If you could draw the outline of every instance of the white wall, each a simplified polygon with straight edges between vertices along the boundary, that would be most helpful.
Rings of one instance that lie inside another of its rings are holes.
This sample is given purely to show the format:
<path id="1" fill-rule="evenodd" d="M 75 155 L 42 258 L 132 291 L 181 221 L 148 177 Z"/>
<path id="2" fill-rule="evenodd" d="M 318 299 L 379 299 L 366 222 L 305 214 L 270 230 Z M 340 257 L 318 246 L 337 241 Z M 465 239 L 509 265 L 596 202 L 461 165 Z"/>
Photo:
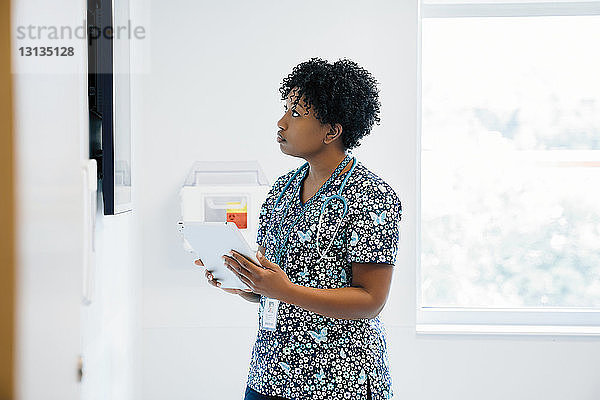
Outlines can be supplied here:
<path id="1" fill-rule="evenodd" d="M 415 203 L 416 199 L 417 1 L 328 1 L 201 2 L 133 0 L 134 13 L 150 34 L 145 42 L 136 42 L 138 79 L 135 120 L 140 135 L 137 145 L 141 225 L 135 229 L 141 239 L 144 282 L 143 384 L 142 397 L 146 400 L 170 398 L 183 399 L 242 398 L 255 331 L 257 306 L 207 285 L 202 270 L 195 267 L 182 249 L 175 227 L 179 214 L 177 191 L 194 160 L 259 159 L 270 181 L 303 161 L 282 155 L 274 138 L 282 109 L 277 90 L 282 78 L 299 62 L 316 55 L 333 61 L 343 56 L 354 60 L 371 71 L 381 84 L 382 121 L 353 153 L 395 188 L 404 205 L 400 247 L 391 294 L 382 316 L 388 329 L 394 389 L 397 399 L 596 399 L 600 386 L 594 379 L 600 353 L 597 342 L 562 338 L 415 336 L 416 228 Z"/>
<path id="2" fill-rule="evenodd" d="M 114 215 L 104 215 L 102 197 L 98 194 L 95 232 L 96 260 L 92 303 L 88 306 L 83 307 L 82 330 L 82 340 L 84 359 L 87 368 L 82 393 L 82 400 L 132 400 L 141 398 L 142 305 L 142 266 L 140 256 L 141 239 L 134 228 L 140 225 L 140 216 L 137 206 L 139 202 L 137 187 L 139 170 L 132 167 L 132 210 Z M 131 130 L 131 145 L 134 149 L 137 144 L 137 127 L 132 123 Z M 128 91 L 120 89 L 117 82 L 114 97 L 117 104 L 116 96 L 124 96 Z M 136 152 L 132 151 L 131 160 L 133 166 L 136 161 Z M 126 120 L 122 120 L 121 127 L 127 129 Z M 123 104 L 127 99 L 121 98 L 119 104 Z M 119 59 L 119 65 L 127 65 L 123 61 Z M 135 84 L 132 77 L 131 88 Z M 128 100 L 133 104 L 134 98 Z M 119 25 L 125 22 L 119 21 Z"/>
<path id="3" fill-rule="evenodd" d="M 86 371 L 82 389 L 82 400 L 130 400 L 140 398 L 141 329 L 141 285 L 142 281 L 140 264 L 135 257 L 139 245 L 133 233 L 137 214 L 131 212 L 110 216 L 104 216 L 99 198 L 95 233 L 96 237 L 96 267 L 94 279 L 94 290 L 91 304 L 83 308 L 82 323 L 82 344 Z"/>
<path id="4" fill-rule="evenodd" d="M 107 217 L 99 214 L 96 232 L 97 258 L 95 281 L 95 292 L 91 306 L 82 306 L 83 214 L 83 183 L 80 170 L 82 161 L 88 158 L 87 45 L 86 39 L 37 40 L 33 39 L 17 40 L 16 26 L 69 26 L 73 29 L 85 23 L 87 6 L 86 1 L 57 0 L 52 2 L 22 0 L 13 2 L 13 68 L 15 88 L 15 109 L 18 249 L 17 372 L 16 398 L 36 400 L 103 399 L 132 399 L 139 396 L 139 365 L 141 322 L 141 269 L 134 257 L 136 250 L 132 229 L 135 219 L 134 213 Z M 74 46 L 73 57 L 19 57 L 19 46 L 51 46 Z M 84 375 L 81 384 L 77 379 L 78 355 L 84 356 Z"/>
<path id="5" fill-rule="evenodd" d="M 79 134 L 81 121 L 76 113 L 82 96 L 77 76 L 36 75 L 14 75 L 15 115 L 16 206 L 17 250 L 15 371 L 16 375 L 15 398 L 22 399 L 74 400 L 79 398 L 79 385 L 76 379 L 77 363 L 80 352 L 80 305 L 82 289 L 81 261 L 82 257 L 82 219 Z M 51 100 L 59 90 L 63 95 L 63 101 L 59 103 Z"/>
<path id="6" fill-rule="evenodd" d="M 63 42 L 60 46 L 75 46 L 75 56 L 60 59 L 44 57 L 21 57 L 18 49 L 22 46 L 46 46 L 44 42 L 33 40 L 17 40 L 15 32 L 17 26 L 38 25 L 57 25 L 79 20 L 85 16 L 84 2 L 74 3 L 61 0 L 47 4 L 32 0 L 12 1 L 12 53 L 15 108 L 15 157 L 17 253 L 15 366 L 15 398 L 22 400 L 46 399 L 51 400 L 74 400 L 80 397 L 80 385 L 77 380 L 77 365 L 80 352 L 80 311 L 82 287 L 81 261 L 83 256 L 82 243 L 82 184 L 80 164 L 86 145 L 84 133 L 87 129 L 86 118 L 85 58 L 81 52 L 85 45 L 84 41 Z"/>

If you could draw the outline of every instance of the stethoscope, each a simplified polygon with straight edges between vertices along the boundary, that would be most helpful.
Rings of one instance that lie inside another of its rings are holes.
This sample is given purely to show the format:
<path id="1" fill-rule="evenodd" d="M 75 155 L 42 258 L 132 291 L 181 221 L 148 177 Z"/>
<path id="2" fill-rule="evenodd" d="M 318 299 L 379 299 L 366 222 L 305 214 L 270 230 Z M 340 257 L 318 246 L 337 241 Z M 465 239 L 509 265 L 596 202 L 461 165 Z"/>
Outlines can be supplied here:
<path id="1" fill-rule="evenodd" d="M 279 228 L 276 236 L 280 244 L 275 252 L 275 263 L 279 264 L 291 232 L 294 226 L 299 219 L 309 207 L 313 200 L 320 197 L 322 191 L 324 191 L 346 166 L 352 160 L 353 164 L 342 183 L 337 193 L 328 197 L 324 197 L 325 199 L 320 211 L 319 219 L 316 236 L 316 249 L 320 257 L 317 263 L 324 258 L 330 260 L 336 258 L 326 256 L 332 245 L 339 229 L 347 213 L 348 207 L 347 199 L 342 196 L 342 192 L 357 163 L 356 157 L 351 158 L 347 155 L 343 161 L 338 166 L 326 183 L 322 185 L 315 195 L 304 205 L 302 211 L 296 218 L 289 228 L 284 242 L 281 244 L 280 236 L 282 223 L 285 219 L 293 197 L 287 201 L 287 205 L 283 216 L 280 220 Z M 341 200 L 343 204 L 343 212 L 341 217 L 337 224 L 335 231 L 331 240 L 325 251 L 321 253 L 319 245 L 320 232 L 325 209 L 330 202 L 336 199 Z M 275 202 L 274 209 L 279 210 L 278 206 L 283 195 L 294 180 L 301 171 L 310 164 L 306 162 L 294 173 L 285 186 Z M 300 184 L 295 196 L 299 195 Z"/>

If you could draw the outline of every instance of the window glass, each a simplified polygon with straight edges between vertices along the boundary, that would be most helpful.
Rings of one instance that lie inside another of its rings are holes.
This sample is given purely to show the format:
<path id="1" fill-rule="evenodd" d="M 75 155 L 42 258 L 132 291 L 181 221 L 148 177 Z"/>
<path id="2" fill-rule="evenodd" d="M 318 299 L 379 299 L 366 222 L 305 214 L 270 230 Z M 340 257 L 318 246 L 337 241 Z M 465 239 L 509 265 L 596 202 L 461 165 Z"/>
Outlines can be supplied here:
<path id="1" fill-rule="evenodd" d="M 600 307 L 600 72 L 600 16 L 563 17 L 427 18 L 422 20 L 421 286 L 421 307 Z"/>

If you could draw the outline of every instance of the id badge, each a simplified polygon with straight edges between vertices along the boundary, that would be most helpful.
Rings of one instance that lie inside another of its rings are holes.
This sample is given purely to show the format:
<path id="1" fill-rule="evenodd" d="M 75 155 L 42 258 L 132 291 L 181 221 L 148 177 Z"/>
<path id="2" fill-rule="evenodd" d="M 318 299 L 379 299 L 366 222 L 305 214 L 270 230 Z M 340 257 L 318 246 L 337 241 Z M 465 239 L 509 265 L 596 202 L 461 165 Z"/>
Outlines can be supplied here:
<path id="1" fill-rule="evenodd" d="M 277 312 L 279 304 L 279 300 L 275 299 L 265 298 L 265 305 L 263 310 L 262 321 L 262 329 L 273 331 L 275 330 L 277 321 Z"/>

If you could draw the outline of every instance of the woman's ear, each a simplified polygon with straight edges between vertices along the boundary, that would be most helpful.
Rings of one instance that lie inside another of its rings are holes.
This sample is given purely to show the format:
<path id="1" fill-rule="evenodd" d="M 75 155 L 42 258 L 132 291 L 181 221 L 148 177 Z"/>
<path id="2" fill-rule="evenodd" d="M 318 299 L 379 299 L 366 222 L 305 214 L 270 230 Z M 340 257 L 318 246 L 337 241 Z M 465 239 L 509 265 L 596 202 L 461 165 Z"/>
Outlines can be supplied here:
<path id="1" fill-rule="evenodd" d="M 333 125 L 327 125 L 329 126 L 329 130 L 326 135 L 322 143 L 329 144 L 333 142 L 338 139 L 342 140 L 341 139 L 342 132 L 343 128 L 342 128 L 341 124 L 337 123 L 332 126 Z"/>

